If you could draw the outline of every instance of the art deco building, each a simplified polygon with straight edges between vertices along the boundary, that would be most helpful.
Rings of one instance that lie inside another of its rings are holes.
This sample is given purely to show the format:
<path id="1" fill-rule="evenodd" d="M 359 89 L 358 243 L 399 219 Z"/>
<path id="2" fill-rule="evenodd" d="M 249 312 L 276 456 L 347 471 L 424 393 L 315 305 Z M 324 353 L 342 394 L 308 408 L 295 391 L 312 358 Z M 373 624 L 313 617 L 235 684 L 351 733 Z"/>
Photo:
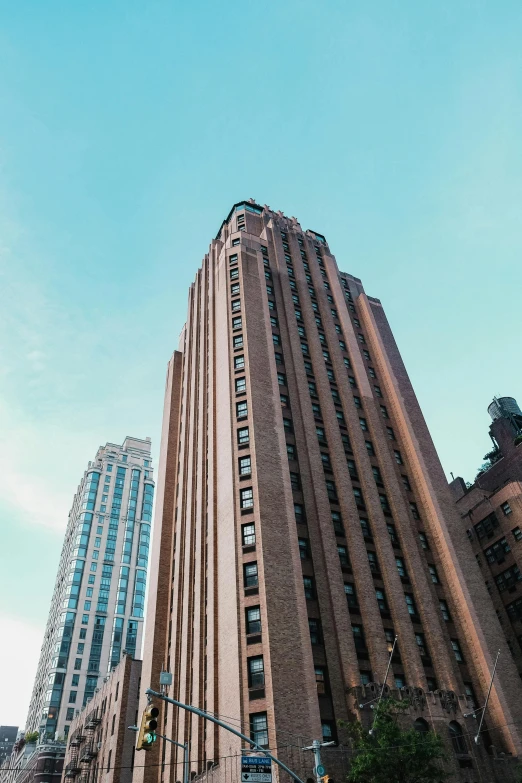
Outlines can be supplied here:
<path id="1" fill-rule="evenodd" d="M 149 440 L 127 437 L 122 446 L 110 443 L 99 448 L 94 461 L 89 463 L 75 495 L 69 518 L 26 725 L 27 731 L 39 731 L 41 737 L 66 736 L 75 713 L 91 699 L 107 673 L 118 664 L 124 650 L 133 657 L 141 646 L 154 485 Z"/>
<path id="2" fill-rule="evenodd" d="M 158 689 L 161 668 L 173 672 L 172 696 L 220 715 L 261 744 L 270 747 L 304 779 L 312 777 L 312 757 L 299 749 L 314 738 L 340 743 L 325 754 L 328 772 L 338 780 L 346 774 L 349 755 L 338 720 L 370 719 L 371 708 L 358 706 L 375 698 L 384 679 L 394 639 L 399 637 L 385 689 L 413 700 L 407 719 L 419 729 L 435 728 L 447 739 L 457 780 L 471 780 L 470 766 L 505 775 L 503 766 L 488 763 L 498 750 L 519 753 L 522 715 L 522 689 L 511 658 L 380 301 L 366 295 L 360 279 L 340 271 L 324 235 L 302 228 L 296 220 L 249 201 L 235 205 L 222 225 L 190 287 L 186 326 L 168 367 L 142 685 Z M 165 735 L 191 744 L 191 772 L 221 781 L 238 779 L 239 739 L 198 718 L 168 707 L 160 716 Z M 134 773 L 136 781 L 181 781 L 182 750 L 159 743 Z M 484 701 L 497 649 L 502 651 L 479 748 L 472 740 L 477 723 L 463 714 Z"/>
<path id="3" fill-rule="evenodd" d="M 505 397 L 493 400 L 488 409 L 493 420 L 490 429 L 493 449 L 485 456 L 486 460 L 472 484 L 467 486 L 460 476 L 450 484 L 474 555 L 480 568 L 520 676 L 522 676 L 522 442 L 522 413 L 514 398 Z"/>

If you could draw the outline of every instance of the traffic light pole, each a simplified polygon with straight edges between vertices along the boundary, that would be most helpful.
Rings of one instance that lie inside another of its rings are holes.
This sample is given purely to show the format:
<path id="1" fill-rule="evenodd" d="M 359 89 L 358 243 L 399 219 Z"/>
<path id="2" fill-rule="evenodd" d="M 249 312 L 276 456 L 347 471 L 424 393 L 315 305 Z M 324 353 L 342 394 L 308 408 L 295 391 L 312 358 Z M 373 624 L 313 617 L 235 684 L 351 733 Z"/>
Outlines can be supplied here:
<path id="1" fill-rule="evenodd" d="M 289 768 L 282 762 L 275 757 L 268 751 L 257 744 L 253 740 L 212 715 L 198 708 L 182 703 L 163 694 L 150 689 L 146 689 L 146 694 L 167 702 L 187 711 L 195 714 L 204 719 L 212 722 L 245 741 L 255 750 L 261 753 L 269 758 L 277 765 L 290 775 L 297 783 L 303 783 L 303 781 Z"/>
<path id="2" fill-rule="evenodd" d="M 184 766 L 183 783 L 189 783 L 189 745 L 188 741 L 183 744 L 169 738 L 164 735 L 161 735 L 156 732 L 156 735 L 166 741 L 176 745 L 184 750 Z"/>

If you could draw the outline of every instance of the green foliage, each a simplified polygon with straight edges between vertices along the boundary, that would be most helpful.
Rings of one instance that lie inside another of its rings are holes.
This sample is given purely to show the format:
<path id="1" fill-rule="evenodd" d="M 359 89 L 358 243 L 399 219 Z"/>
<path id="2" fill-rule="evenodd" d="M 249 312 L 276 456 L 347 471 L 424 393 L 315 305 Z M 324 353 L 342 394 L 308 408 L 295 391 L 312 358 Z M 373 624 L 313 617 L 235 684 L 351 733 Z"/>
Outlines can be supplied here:
<path id="1" fill-rule="evenodd" d="M 26 743 L 35 743 L 38 741 L 39 735 L 38 731 L 33 731 L 35 732 L 27 732 L 25 735 L 25 739 Z"/>
<path id="2" fill-rule="evenodd" d="M 349 731 L 353 752 L 350 763 L 349 783 L 443 783 L 449 775 L 442 766 L 447 757 L 442 739 L 433 731 L 422 733 L 413 729 L 402 729 L 397 719 L 409 706 L 408 701 L 399 701 L 389 698 L 382 700 L 374 715 L 375 719 L 372 734 L 359 722 L 340 724 Z"/>

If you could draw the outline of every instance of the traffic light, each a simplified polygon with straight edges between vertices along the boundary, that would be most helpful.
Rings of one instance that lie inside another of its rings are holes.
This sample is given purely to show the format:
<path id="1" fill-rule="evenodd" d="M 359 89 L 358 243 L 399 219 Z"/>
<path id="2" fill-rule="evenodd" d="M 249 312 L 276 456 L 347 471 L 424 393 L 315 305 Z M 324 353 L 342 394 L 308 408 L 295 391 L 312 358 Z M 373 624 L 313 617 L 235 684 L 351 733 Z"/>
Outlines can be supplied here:
<path id="1" fill-rule="evenodd" d="M 149 750 L 157 738 L 156 732 L 157 726 L 157 718 L 159 714 L 159 709 L 155 706 L 149 703 L 143 712 L 143 713 L 137 739 L 136 750 Z"/>

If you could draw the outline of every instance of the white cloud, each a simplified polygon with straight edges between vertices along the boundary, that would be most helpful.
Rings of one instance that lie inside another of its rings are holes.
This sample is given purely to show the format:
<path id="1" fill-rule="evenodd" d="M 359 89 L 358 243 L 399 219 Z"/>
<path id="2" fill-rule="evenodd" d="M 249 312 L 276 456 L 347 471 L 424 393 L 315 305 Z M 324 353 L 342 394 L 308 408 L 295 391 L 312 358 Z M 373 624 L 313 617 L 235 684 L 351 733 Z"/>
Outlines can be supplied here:
<path id="1" fill-rule="evenodd" d="M 29 623 L 4 614 L 0 614 L 0 638 L 4 641 L 0 646 L 0 725 L 17 725 L 24 728 L 39 658 L 40 651 L 43 638 L 44 628 Z"/>

